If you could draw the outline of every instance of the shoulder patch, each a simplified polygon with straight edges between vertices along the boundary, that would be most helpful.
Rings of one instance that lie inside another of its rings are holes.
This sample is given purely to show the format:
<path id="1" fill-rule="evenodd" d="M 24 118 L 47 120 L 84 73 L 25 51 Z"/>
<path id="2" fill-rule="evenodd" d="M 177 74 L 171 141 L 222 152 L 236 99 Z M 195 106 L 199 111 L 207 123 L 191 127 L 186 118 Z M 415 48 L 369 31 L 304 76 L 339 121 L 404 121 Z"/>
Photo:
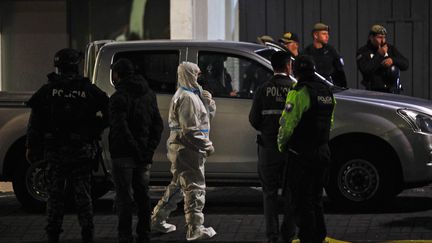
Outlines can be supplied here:
<path id="1" fill-rule="evenodd" d="M 294 105 L 291 103 L 287 102 L 284 109 L 286 113 L 287 112 L 291 112 L 293 109 Z"/>
<path id="2" fill-rule="evenodd" d="M 341 56 L 339 60 L 341 65 L 344 66 L 344 61 L 342 57 Z"/>

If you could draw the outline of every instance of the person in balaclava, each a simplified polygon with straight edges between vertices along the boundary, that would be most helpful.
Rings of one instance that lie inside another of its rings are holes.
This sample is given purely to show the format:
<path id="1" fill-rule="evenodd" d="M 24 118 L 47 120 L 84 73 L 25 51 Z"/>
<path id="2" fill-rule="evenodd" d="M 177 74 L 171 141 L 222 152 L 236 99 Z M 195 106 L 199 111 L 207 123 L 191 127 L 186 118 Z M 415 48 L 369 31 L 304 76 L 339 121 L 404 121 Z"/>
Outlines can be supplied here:
<path id="1" fill-rule="evenodd" d="M 164 233 L 172 232 L 176 230 L 176 226 L 166 222 L 171 212 L 177 208 L 177 203 L 184 199 L 184 206 L 185 218 L 187 226 L 186 239 L 190 241 L 201 239 L 205 239 L 213 237 L 216 233 L 212 227 L 207 228 L 203 226 L 204 220 L 204 216 L 202 212 L 205 202 L 205 188 L 204 165 L 207 157 L 215 151 L 212 143 L 209 138 L 210 120 L 214 115 L 216 108 L 215 103 L 210 93 L 202 89 L 197 80 L 200 73 L 200 69 L 196 64 L 189 62 L 182 62 L 178 68 L 178 88 L 171 101 L 170 105 L 168 122 L 170 130 L 170 135 L 167 141 L 168 158 L 172 163 L 171 167 L 172 179 L 163 196 L 159 201 L 153 211 L 152 220 L 152 230 Z"/>

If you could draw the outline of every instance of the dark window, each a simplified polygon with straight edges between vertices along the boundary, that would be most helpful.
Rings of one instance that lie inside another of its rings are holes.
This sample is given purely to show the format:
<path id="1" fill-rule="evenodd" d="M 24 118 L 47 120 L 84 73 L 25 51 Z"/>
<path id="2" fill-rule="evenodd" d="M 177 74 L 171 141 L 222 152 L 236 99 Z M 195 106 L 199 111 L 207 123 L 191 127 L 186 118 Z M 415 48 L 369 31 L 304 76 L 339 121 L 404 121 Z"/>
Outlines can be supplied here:
<path id="1" fill-rule="evenodd" d="M 114 62 L 121 58 L 126 58 L 130 60 L 135 65 L 137 72 L 143 76 L 148 82 L 151 89 L 157 93 L 167 93 L 172 94 L 176 91 L 177 68 L 179 64 L 179 51 L 134 51 L 132 52 L 123 52 L 116 54 L 114 58 Z"/>
<path id="2" fill-rule="evenodd" d="M 215 52 L 203 52 L 205 51 L 199 53 L 199 66 L 201 70 L 201 75 L 198 82 L 203 86 L 203 88 L 211 92 L 216 97 L 252 98 L 255 91 L 262 83 L 270 79 L 273 75 L 272 71 L 256 61 L 243 57 L 230 54 Z"/>

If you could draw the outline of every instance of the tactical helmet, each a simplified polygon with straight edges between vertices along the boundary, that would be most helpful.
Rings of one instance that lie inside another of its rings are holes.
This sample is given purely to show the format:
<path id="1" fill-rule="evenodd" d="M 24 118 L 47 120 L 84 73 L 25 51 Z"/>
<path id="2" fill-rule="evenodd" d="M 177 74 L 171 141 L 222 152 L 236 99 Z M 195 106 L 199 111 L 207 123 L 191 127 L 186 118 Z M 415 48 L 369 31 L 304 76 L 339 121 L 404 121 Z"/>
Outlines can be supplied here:
<path id="1" fill-rule="evenodd" d="M 60 69 L 66 69 L 72 67 L 76 67 L 80 62 L 82 58 L 82 54 L 78 51 L 74 49 L 68 48 L 64 48 L 57 52 L 54 57 L 54 66 Z"/>
<path id="2" fill-rule="evenodd" d="M 305 76 L 314 74 L 315 70 L 316 70 L 315 65 L 315 63 L 312 57 L 307 55 L 304 55 L 297 57 L 294 63 L 294 69 L 293 67 L 294 75 L 300 75 Z"/>
<path id="3" fill-rule="evenodd" d="M 125 77 L 134 74 L 135 70 L 134 66 L 130 60 L 125 58 L 121 58 L 111 65 L 111 69 L 115 72 L 117 72 L 120 77 Z"/>

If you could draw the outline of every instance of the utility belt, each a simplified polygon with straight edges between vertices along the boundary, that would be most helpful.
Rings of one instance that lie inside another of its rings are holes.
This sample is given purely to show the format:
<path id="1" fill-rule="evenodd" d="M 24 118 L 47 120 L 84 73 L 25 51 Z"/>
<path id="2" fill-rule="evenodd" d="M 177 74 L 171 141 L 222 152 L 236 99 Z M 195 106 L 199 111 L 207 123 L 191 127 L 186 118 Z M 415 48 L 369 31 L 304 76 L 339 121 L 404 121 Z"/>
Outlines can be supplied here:
<path id="1" fill-rule="evenodd" d="M 44 138 L 45 142 L 49 145 L 81 145 L 87 143 L 93 143 L 96 139 L 92 136 L 84 135 L 76 133 L 58 133 L 50 132 L 44 134 Z"/>

